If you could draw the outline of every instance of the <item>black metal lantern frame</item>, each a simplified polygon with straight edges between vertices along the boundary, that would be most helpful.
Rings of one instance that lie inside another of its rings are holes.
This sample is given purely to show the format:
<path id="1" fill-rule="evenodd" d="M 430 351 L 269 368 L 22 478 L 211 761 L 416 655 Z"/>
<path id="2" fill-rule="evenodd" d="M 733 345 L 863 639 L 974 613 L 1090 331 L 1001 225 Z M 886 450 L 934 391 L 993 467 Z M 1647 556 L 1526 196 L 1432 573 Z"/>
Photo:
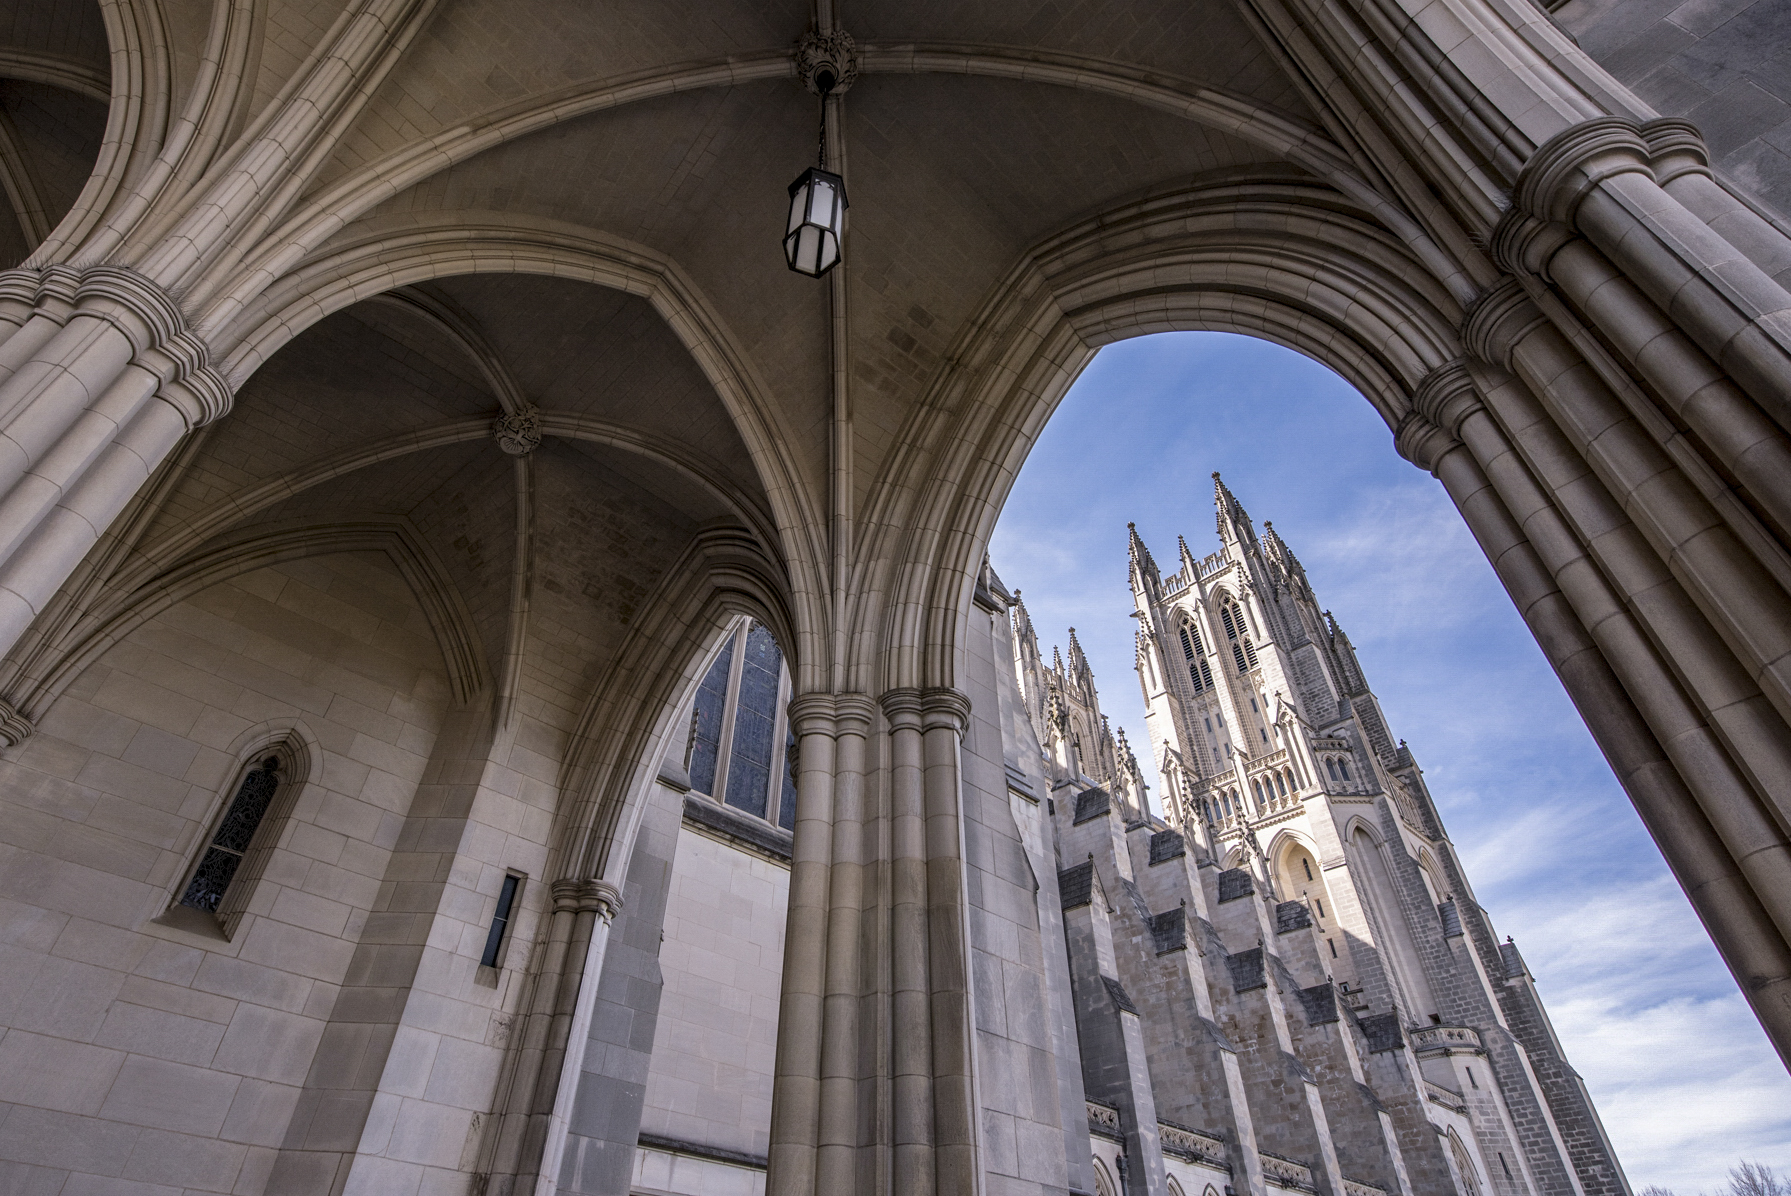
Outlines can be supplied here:
<path id="1" fill-rule="evenodd" d="M 811 167 L 789 185 L 790 204 L 787 228 L 783 243 L 787 265 L 792 270 L 810 277 L 820 278 L 839 263 L 847 199 L 842 177 L 819 167 Z"/>

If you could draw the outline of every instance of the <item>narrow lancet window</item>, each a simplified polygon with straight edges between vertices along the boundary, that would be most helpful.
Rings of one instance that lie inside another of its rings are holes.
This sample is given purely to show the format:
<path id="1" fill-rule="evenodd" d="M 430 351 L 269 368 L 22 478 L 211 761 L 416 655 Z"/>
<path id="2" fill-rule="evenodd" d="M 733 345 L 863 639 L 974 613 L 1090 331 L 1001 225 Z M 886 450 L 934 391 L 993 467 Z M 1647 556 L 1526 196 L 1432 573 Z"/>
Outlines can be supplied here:
<path id="1" fill-rule="evenodd" d="M 247 772 L 178 903 L 196 909 L 216 913 L 272 803 L 280 783 L 278 756 L 269 755 Z"/>
<path id="2" fill-rule="evenodd" d="M 515 898 L 519 888 L 521 878 L 515 874 L 506 874 L 501 889 L 480 962 L 482 967 L 496 967 L 501 956 L 501 951 L 511 918 Z"/>

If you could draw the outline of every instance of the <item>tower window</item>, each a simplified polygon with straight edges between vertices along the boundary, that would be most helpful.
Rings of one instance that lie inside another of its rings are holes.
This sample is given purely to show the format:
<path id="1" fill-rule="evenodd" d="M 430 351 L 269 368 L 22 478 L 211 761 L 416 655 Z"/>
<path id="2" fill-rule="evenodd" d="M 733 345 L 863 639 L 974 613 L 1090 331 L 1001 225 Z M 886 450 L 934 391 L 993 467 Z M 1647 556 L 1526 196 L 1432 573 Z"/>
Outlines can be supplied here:
<path id="1" fill-rule="evenodd" d="M 481 967 L 497 967 L 508 926 L 511 920 L 514 902 L 522 878 L 510 872 L 504 878 L 480 962 Z"/>
<path id="2" fill-rule="evenodd" d="M 1281 774 L 1272 774 L 1275 785 L 1278 791 L 1278 796 L 1282 797 L 1286 797 L 1288 793 L 1286 785 Z"/>
<path id="3" fill-rule="evenodd" d="M 1263 804 L 1265 800 L 1260 782 L 1253 780 L 1252 785 L 1256 800 L 1259 806 Z"/>
<path id="4" fill-rule="evenodd" d="M 1259 733 L 1264 744 L 1266 744 L 1270 741 L 1266 730 L 1260 727 L 1259 728 Z"/>
<path id="5" fill-rule="evenodd" d="M 269 755 L 246 773 L 177 904 L 209 912 L 216 913 L 272 803 L 280 783 L 278 756 Z"/>
<path id="6" fill-rule="evenodd" d="M 1256 699 L 1253 696 L 1250 700 L 1251 709 L 1254 712 L 1260 713 Z"/>
<path id="7" fill-rule="evenodd" d="M 1327 945 L 1329 946 L 1330 952 L 1332 958 L 1337 958 L 1338 954 L 1333 940 L 1327 938 Z"/>
<path id="8" fill-rule="evenodd" d="M 1180 637 L 1193 689 L 1198 694 L 1212 688 L 1213 683 L 1209 666 L 1206 661 L 1204 647 L 1198 630 L 1191 622 L 1184 622 L 1180 629 Z"/>
<path id="9" fill-rule="evenodd" d="M 1339 760 L 1338 763 L 1339 770 L 1344 781 L 1351 780 L 1348 764 L 1346 760 Z"/>
<path id="10" fill-rule="evenodd" d="M 1212 721 L 1209 717 L 1204 720 L 1208 734 L 1213 734 L 1214 730 Z"/>
<path id="11" fill-rule="evenodd" d="M 1332 780 L 1334 781 L 1338 780 L 1337 770 L 1335 761 L 1327 758 L 1326 763 L 1327 770 Z"/>
<path id="12" fill-rule="evenodd" d="M 1310 867 L 1310 862 L 1306 858 L 1302 857 L 1301 862 L 1306 878 L 1309 881 L 1315 880 Z"/>

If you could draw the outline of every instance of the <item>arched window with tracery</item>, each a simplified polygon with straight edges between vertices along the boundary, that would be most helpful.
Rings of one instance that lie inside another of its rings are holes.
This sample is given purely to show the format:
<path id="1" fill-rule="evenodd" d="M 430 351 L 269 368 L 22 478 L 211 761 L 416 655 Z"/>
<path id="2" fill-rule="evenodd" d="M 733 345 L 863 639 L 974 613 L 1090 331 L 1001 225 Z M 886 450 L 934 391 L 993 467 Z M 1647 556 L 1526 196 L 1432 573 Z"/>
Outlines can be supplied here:
<path id="1" fill-rule="evenodd" d="M 794 742 L 786 713 L 789 695 L 789 675 L 776 640 L 762 623 L 743 620 L 729 635 L 698 688 L 693 707 L 687 751 L 688 768 L 692 789 L 760 818 L 793 830 L 795 813 Z"/>
<path id="2" fill-rule="evenodd" d="M 1188 668 L 1193 691 L 1197 694 L 1210 690 L 1213 686 L 1212 676 L 1198 628 L 1189 620 L 1183 620 L 1180 629 L 1180 638 Z"/>
<path id="3" fill-rule="evenodd" d="M 222 808 L 178 889 L 169 914 L 187 919 L 197 915 L 210 915 L 227 939 L 232 936 L 262 874 L 302 780 L 304 755 L 285 742 L 256 750 L 234 775 Z"/>
<path id="4" fill-rule="evenodd" d="M 1242 609 L 1232 600 L 1227 598 L 1221 607 L 1221 621 L 1230 642 L 1235 664 L 1240 674 L 1258 666 L 1258 659 Z"/>

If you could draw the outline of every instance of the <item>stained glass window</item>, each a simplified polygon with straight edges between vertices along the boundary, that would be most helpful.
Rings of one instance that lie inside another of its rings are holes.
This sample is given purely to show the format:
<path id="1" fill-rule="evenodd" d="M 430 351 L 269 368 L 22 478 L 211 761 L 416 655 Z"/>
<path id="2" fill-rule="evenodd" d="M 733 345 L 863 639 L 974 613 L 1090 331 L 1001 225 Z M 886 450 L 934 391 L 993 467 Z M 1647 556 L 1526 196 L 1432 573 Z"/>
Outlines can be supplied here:
<path id="1" fill-rule="evenodd" d="M 252 839 L 268 810 L 279 785 L 279 759 L 270 755 L 249 771 L 244 777 L 178 904 L 215 913 L 239 867 Z"/>
<path id="2" fill-rule="evenodd" d="M 731 636 L 699 687 L 695 703 L 695 715 L 692 729 L 693 741 L 689 771 L 692 788 L 706 794 L 713 793 L 718 760 L 735 638 Z"/>
<path id="3" fill-rule="evenodd" d="M 788 687 L 782 653 L 770 629 L 754 621 L 737 625 L 701 684 L 694 702 L 689 743 L 689 772 L 693 790 L 723 800 L 726 804 L 789 829 L 794 829 L 796 739 L 788 726 L 784 708 Z"/>
<path id="4" fill-rule="evenodd" d="M 746 637 L 727 783 L 726 802 L 763 818 L 766 814 L 771 771 L 781 655 L 771 634 L 761 624 L 753 623 Z"/>

